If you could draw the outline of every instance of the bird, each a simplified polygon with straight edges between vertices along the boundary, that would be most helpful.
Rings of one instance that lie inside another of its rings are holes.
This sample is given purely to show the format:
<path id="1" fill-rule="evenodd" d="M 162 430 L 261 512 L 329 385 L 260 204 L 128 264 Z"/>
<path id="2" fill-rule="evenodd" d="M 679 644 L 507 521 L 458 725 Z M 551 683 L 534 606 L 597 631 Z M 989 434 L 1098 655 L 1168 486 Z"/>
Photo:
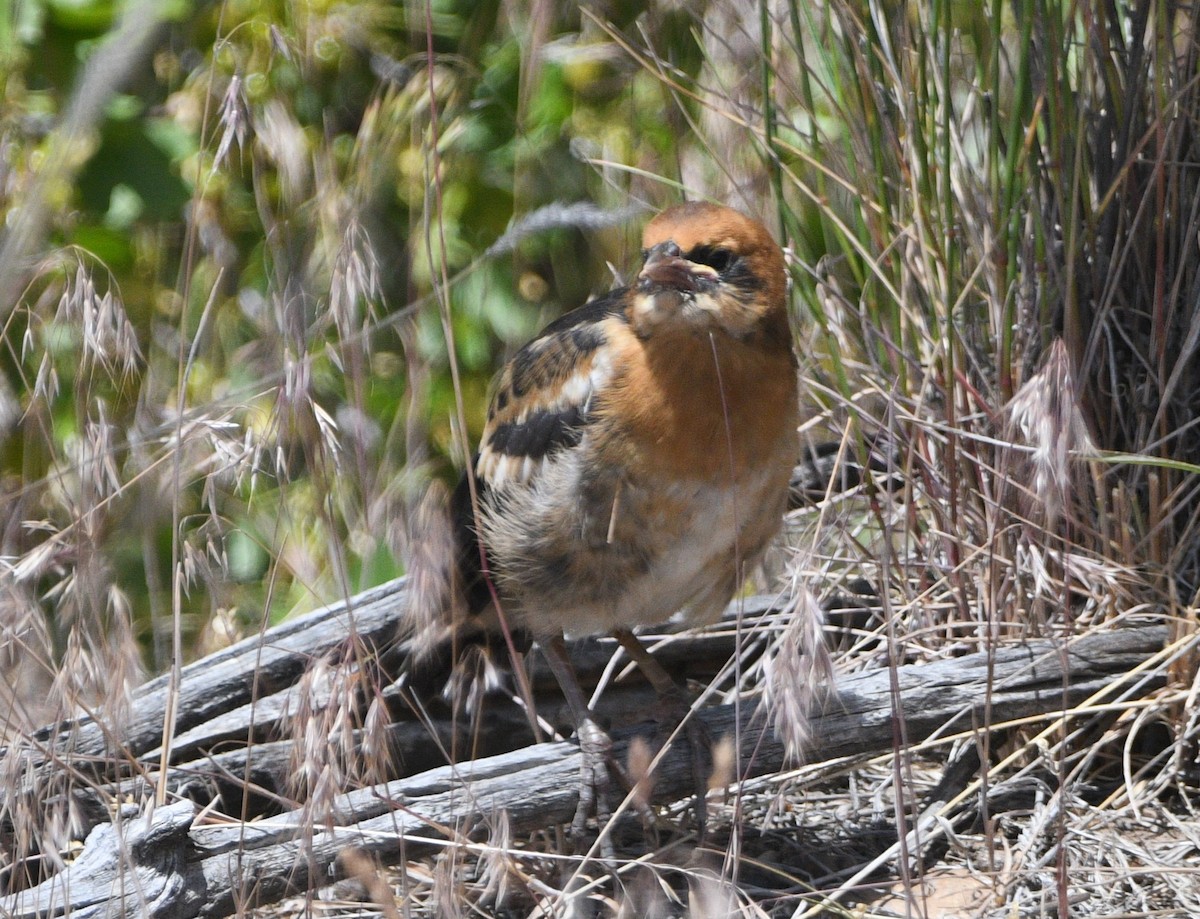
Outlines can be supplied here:
<path id="1" fill-rule="evenodd" d="M 451 500 L 460 588 L 468 622 L 481 632 L 496 634 L 499 616 L 512 631 L 529 636 L 541 646 L 566 698 L 584 755 L 584 788 L 572 828 L 580 833 L 605 777 L 606 736 L 596 725 L 567 657 L 563 638 L 611 633 L 621 643 L 661 696 L 678 690 L 632 631 L 676 618 L 691 627 L 717 619 L 781 528 L 798 444 L 799 382 L 788 312 L 786 264 L 780 247 L 760 221 L 729 207 L 695 200 L 670 207 L 647 222 L 642 237 L 642 264 L 635 279 L 554 320 L 512 357 L 497 375 L 479 448 Z"/>

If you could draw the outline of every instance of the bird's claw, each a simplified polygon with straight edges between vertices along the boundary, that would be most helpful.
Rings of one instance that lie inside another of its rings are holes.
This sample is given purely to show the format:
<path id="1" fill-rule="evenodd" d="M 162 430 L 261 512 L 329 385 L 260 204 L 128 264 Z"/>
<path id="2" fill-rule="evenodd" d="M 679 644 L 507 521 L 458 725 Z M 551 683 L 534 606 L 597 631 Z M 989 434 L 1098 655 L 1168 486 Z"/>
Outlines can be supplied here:
<path id="1" fill-rule="evenodd" d="M 594 813 L 602 834 L 602 853 L 606 858 L 613 857 L 611 838 L 603 832 L 611 813 L 609 794 L 611 787 L 612 741 L 608 734 L 589 718 L 583 721 L 577 732 L 581 755 L 581 778 L 578 804 L 571 826 L 571 836 L 577 840 L 584 838 L 588 818 Z"/>

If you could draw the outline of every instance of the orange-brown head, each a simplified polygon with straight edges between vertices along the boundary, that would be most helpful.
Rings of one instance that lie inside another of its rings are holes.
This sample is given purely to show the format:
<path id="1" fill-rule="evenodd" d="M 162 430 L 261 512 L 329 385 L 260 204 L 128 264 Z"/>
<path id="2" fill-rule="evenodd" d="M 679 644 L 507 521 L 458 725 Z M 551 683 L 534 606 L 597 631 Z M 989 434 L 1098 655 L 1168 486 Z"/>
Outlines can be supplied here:
<path id="1" fill-rule="evenodd" d="M 677 327 L 680 322 L 702 330 L 721 329 L 735 338 L 778 337 L 780 341 L 789 341 L 786 313 L 786 271 L 782 251 L 762 224 L 731 208 L 700 202 L 691 202 L 669 208 L 650 221 L 643 233 L 644 264 L 634 288 L 634 300 L 630 318 L 637 333 L 649 336 L 662 327 Z"/>

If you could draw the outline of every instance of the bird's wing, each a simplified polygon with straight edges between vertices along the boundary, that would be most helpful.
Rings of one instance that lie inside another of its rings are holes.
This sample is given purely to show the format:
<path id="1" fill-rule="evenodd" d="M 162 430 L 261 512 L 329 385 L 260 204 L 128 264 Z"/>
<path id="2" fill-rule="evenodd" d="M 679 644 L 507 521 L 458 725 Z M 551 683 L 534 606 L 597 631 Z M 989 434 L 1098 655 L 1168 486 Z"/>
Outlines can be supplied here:
<path id="1" fill-rule="evenodd" d="M 501 372 L 491 402 L 475 468 L 479 482 L 497 490 L 514 483 L 528 483 L 540 470 L 545 460 L 556 451 L 578 445 L 588 422 L 594 394 L 603 387 L 612 371 L 607 349 L 609 323 L 623 322 L 627 289 L 617 289 L 559 318 L 544 329 L 541 334 L 518 351 Z"/>

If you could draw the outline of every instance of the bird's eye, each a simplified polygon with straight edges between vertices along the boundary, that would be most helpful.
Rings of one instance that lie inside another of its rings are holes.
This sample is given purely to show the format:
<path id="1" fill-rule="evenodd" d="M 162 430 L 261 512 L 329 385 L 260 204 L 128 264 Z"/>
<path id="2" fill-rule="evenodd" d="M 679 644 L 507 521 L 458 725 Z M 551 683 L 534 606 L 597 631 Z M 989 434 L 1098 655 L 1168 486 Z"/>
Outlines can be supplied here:
<path id="1" fill-rule="evenodd" d="M 695 263 L 705 265 L 714 269 L 719 273 L 723 273 L 731 266 L 735 259 L 735 255 L 731 250 L 721 247 L 697 246 L 688 253 L 689 260 Z"/>

